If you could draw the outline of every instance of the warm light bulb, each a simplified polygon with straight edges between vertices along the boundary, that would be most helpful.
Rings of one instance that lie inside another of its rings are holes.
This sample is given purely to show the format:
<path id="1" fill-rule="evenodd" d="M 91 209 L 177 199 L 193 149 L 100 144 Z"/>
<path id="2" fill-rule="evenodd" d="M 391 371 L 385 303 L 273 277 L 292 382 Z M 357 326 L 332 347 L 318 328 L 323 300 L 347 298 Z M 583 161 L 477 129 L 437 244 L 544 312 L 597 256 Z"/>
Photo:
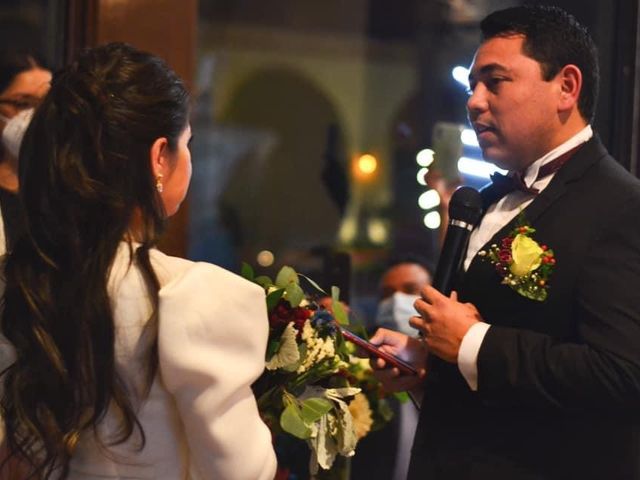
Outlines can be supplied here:
<path id="1" fill-rule="evenodd" d="M 358 158 L 357 163 L 357 167 L 360 173 L 364 176 L 368 176 L 374 173 L 377 169 L 377 159 L 373 155 L 369 154 L 363 154 Z"/>
<path id="2" fill-rule="evenodd" d="M 357 234 L 357 224 L 354 218 L 346 218 L 343 222 L 340 228 L 339 233 L 339 237 L 342 242 L 348 243 L 354 240 Z"/>
<path id="3" fill-rule="evenodd" d="M 371 241 L 376 244 L 384 244 L 387 240 L 388 236 L 388 232 L 387 228 L 385 224 L 382 220 L 377 219 L 373 219 L 368 222 L 367 230 L 368 236 Z"/>
<path id="4" fill-rule="evenodd" d="M 265 250 L 259 252 L 256 259 L 258 264 L 263 267 L 267 267 L 271 266 L 274 262 L 274 255 L 271 251 Z"/>

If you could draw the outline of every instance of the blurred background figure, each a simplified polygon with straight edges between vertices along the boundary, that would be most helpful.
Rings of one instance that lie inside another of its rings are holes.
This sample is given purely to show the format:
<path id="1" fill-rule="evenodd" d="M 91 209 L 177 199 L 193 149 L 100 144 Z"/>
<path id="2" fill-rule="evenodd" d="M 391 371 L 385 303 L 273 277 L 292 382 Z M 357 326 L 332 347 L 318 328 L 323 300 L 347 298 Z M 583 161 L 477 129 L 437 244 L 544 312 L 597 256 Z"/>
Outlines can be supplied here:
<path id="1" fill-rule="evenodd" d="M 0 50 L 0 130 L 1 134 L 0 153 L 0 227 L 0 255 L 11 247 L 23 228 L 22 214 L 16 193 L 18 189 L 17 165 L 20 146 L 25 132 L 33 115 L 34 109 L 48 91 L 51 79 L 51 73 L 37 57 L 30 53 Z"/>
<path id="2" fill-rule="evenodd" d="M 395 414 L 391 423 L 379 431 L 371 433 L 361 441 L 352 465 L 352 480 L 358 480 L 405 480 L 408 470 L 410 454 L 418 418 L 418 410 L 411 401 L 397 401 L 392 404 Z M 408 255 L 391 260 L 380 281 L 380 299 L 373 328 L 383 327 L 403 332 L 410 335 L 416 335 L 417 331 L 410 326 L 408 321 L 411 316 L 417 315 L 413 305 L 423 287 L 430 284 L 432 277 L 425 261 L 418 256 Z"/>
<path id="3" fill-rule="evenodd" d="M 431 274 L 424 261 L 416 256 L 407 256 L 392 261 L 382 277 L 380 284 L 381 300 L 378 306 L 375 323 L 376 328 L 382 327 L 397 330 L 412 335 L 417 334 L 416 330 L 409 326 L 408 319 L 416 313 L 412 303 L 419 297 L 420 289 L 431 283 Z"/>

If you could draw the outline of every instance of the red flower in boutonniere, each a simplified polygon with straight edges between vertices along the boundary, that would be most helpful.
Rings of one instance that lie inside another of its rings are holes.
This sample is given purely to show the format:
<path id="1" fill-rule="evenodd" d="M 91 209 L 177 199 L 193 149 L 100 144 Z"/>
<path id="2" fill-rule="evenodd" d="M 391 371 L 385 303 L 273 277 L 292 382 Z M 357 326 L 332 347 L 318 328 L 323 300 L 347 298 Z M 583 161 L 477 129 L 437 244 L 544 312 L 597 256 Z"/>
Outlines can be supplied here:
<path id="1" fill-rule="evenodd" d="M 536 230 L 526 223 L 523 217 L 518 221 L 518 226 L 511 231 L 509 235 L 501 240 L 500 244 L 492 244 L 489 249 L 480 251 L 478 255 L 494 264 L 497 272 L 502 278 L 502 284 L 506 285 L 525 297 L 537 301 L 544 301 L 547 297 L 549 285 L 549 279 L 556 265 L 556 261 L 553 251 L 545 245 L 539 245 L 532 237 Z"/>

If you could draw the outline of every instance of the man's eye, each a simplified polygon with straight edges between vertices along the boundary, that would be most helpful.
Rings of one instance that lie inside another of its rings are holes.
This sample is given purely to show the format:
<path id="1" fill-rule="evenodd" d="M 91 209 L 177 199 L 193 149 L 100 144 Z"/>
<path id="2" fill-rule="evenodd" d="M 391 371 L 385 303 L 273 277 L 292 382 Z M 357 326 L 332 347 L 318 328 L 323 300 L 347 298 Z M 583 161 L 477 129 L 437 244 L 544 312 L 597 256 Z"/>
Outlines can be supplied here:
<path id="1" fill-rule="evenodd" d="M 502 82 L 506 80 L 505 78 L 501 77 L 493 77 L 489 79 L 488 79 L 486 83 L 488 88 L 492 91 L 496 90 Z"/>

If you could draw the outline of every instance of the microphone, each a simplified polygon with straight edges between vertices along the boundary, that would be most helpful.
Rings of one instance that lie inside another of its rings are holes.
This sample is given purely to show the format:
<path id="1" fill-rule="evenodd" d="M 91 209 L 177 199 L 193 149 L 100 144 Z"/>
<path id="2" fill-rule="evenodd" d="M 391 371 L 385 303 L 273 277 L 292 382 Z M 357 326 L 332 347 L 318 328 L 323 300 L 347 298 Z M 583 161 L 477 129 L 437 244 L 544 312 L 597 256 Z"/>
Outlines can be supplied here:
<path id="1" fill-rule="evenodd" d="M 452 291 L 455 278 L 460 269 L 471 232 L 482 216 L 482 198 L 478 191 L 470 187 L 465 186 L 457 189 L 452 196 L 449 203 L 449 222 L 433 281 L 433 287 L 448 297 Z"/>

